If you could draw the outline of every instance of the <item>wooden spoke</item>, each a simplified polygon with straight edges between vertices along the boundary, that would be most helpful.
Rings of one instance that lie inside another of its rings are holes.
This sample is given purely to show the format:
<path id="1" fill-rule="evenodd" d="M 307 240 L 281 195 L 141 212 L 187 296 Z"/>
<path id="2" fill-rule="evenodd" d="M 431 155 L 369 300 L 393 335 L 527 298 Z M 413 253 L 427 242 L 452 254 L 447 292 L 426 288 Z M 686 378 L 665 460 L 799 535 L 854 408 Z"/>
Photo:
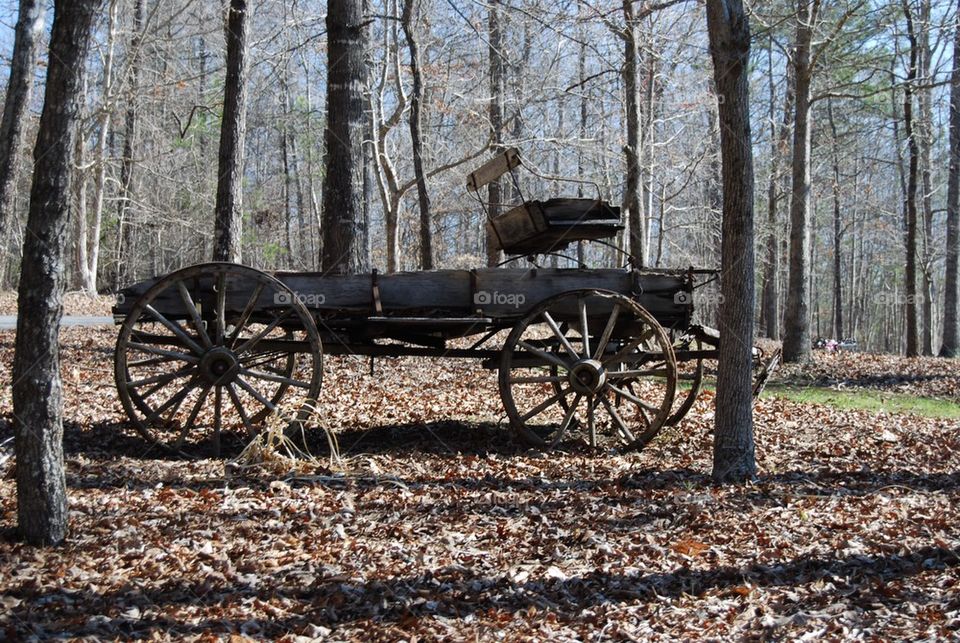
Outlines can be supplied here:
<path id="1" fill-rule="evenodd" d="M 613 332 L 621 309 L 619 303 L 615 303 L 610 316 L 598 342 L 594 355 L 594 360 L 600 360 L 609 342 Z"/>
<path id="2" fill-rule="evenodd" d="M 560 383 L 566 381 L 567 377 L 555 376 L 540 376 L 518 377 L 511 377 L 509 381 L 512 384 L 547 383 Z"/>
<path id="3" fill-rule="evenodd" d="M 235 346 L 240 334 L 253 312 L 265 287 L 264 283 L 258 283 L 245 306 L 243 311 L 227 343 L 231 347 Z"/>
<path id="4" fill-rule="evenodd" d="M 235 381 L 240 387 L 258 400 L 261 404 L 272 412 L 277 410 L 276 409 L 275 405 L 252 386 L 241 378 L 237 377 Z"/>
<path id="5" fill-rule="evenodd" d="M 192 378 L 185 387 L 181 389 L 155 410 L 144 420 L 147 425 L 155 423 L 169 409 L 175 407 L 179 408 L 180 405 L 190 392 L 195 388 L 194 384 L 196 380 Z"/>
<path id="6" fill-rule="evenodd" d="M 178 281 L 177 286 L 181 299 L 191 317 L 194 326 L 205 348 L 211 347 L 212 343 L 207 333 L 199 312 L 194 302 L 183 281 Z"/>
<path id="7" fill-rule="evenodd" d="M 194 426 L 206 399 L 211 386 L 209 385 L 204 385 L 201 390 L 195 403 L 188 417 L 182 426 L 173 447 L 174 451 L 180 451 L 189 432 Z"/>
<path id="8" fill-rule="evenodd" d="M 187 347 L 195 354 L 199 355 L 204 353 L 204 349 L 199 345 L 181 328 L 179 324 L 168 319 L 149 304 L 144 309 L 159 322 L 177 336 L 183 343 Z"/>
<path id="9" fill-rule="evenodd" d="M 631 432 L 617 412 L 615 408 L 605 396 L 600 396 L 600 400 L 605 407 L 608 413 L 616 425 L 618 430 L 625 440 L 629 442 L 634 442 L 635 438 Z"/>
<path id="10" fill-rule="evenodd" d="M 219 457 L 221 446 L 221 436 L 223 424 L 222 411 L 223 404 L 222 387 L 218 385 L 214 387 L 215 392 L 214 405 L 214 428 L 213 437 L 215 454 Z"/>
<path id="11" fill-rule="evenodd" d="M 133 388 L 137 388 L 144 385 L 157 383 L 164 384 L 178 378 L 189 374 L 195 370 L 194 366 L 190 366 L 184 367 L 179 370 L 173 372 L 160 374 L 136 380 L 127 381 L 126 386 Z"/>
<path id="12" fill-rule="evenodd" d="M 292 310 L 288 309 L 283 314 L 276 318 L 256 335 L 245 342 L 234 351 L 238 354 L 242 355 L 250 351 L 254 347 L 271 332 L 275 329 L 286 319 L 292 314 Z"/>
<path id="13" fill-rule="evenodd" d="M 560 426 L 557 430 L 552 442 L 551 447 L 555 448 L 560 442 L 565 434 L 573 419 L 579 403 L 583 396 L 579 393 L 575 395 L 573 402 L 570 405 L 562 421 Z"/>
<path id="14" fill-rule="evenodd" d="M 525 350 L 532 353 L 548 362 L 566 370 L 569 370 L 570 366 L 555 354 L 541 350 L 524 341 L 520 341 L 517 345 Z"/>
<path id="15" fill-rule="evenodd" d="M 171 357 L 158 357 L 154 358 L 148 358 L 129 362 L 128 366 L 131 368 L 140 367 L 151 367 L 177 360 L 177 358 Z"/>
<path id="16" fill-rule="evenodd" d="M 588 435 L 589 443 L 592 448 L 596 448 L 597 444 L 596 425 L 595 413 L 596 405 L 596 396 L 591 396 L 587 402 L 587 417 Z"/>
<path id="17" fill-rule="evenodd" d="M 580 328 L 582 339 L 582 353 L 584 357 L 589 357 L 591 354 L 589 338 L 589 329 L 585 296 L 581 296 L 578 301 L 578 305 L 580 321 Z"/>
<path id="18" fill-rule="evenodd" d="M 654 336 L 655 330 L 652 328 L 648 328 L 638 337 L 629 342 L 614 355 L 603 360 L 602 363 L 606 365 L 612 362 L 614 363 L 623 361 L 631 353 L 642 344 Z"/>
<path id="19" fill-rule="evenodd" d="M 132 349 L 163 356 L 173 360 L 178 360 L 194 364 L 200 362 L 198 357 L 175 351 L 168 350 L 145 344 L 135 342 L 131 342 L 127 345 Z"/>
<path id="20" fill-rule="evenodd" d="M 232 383 L 227 385 L 227 390 L 230 397 L 241 418 L 243 423 L 247 430 L 249 437 L 253 437 L 256 435 L 257 431 L 250 420 L 236 391 L 235 387 Z"/>
<path id="21" fill-rule="evenodd" d="M 555 335 L 570 357 L 575 361 L 580 359 L 580 356 L 570 343 L 564 332 L 560 328 L 547 310 L 542 312 L 542 317 Z"/>
<path id="22" fill-rule="evenodd" d="M 572 390 L 569 388 L 564 388 L 559 392 L 548 398 L 520 417 L 524 422 L 538 415 L 564 397 Z"/>
<path id="23" fill-rule="evenodd" d="M 261 371 L 257 371 L 250 369 L 244 368 L 240 370 L 240 374 L 263 380 L 282 383 L 292 386 L 308 389 L 310 388 L 310 383 L 294 379 L 289 377 L 267 373 Z"/>
<path id="24" fill-rule="evenodd" d="M 659 410 L 658 408 L 645 402 L 635 395 L 626 390 L 608 383 L 607 388 L 627 400 L 645 409 L 655 413 Z"/>
<path id="25" fill-rule="evenodd" d="M 226 292 L 226 272 L 221 271 L 217 275 L 217 279 L 215 289 L 216 298 L 215 313 L 216 317 L 215 324 L 215 344 L 219 346 L 224 344 L 224 340 L 226 331 L 226 316 L 225 312 Z"/>
<path id="26" fill-rule="evenodd" d="M 612 379 L 621 380 L 619 379 L 646 377 L 652 376 L 663 377 L 668 377 L 669 371 L 665 368 L 655 368 L 651 369 L 635 370 L 613 371 L 608 371 L 608 379 Z"/>

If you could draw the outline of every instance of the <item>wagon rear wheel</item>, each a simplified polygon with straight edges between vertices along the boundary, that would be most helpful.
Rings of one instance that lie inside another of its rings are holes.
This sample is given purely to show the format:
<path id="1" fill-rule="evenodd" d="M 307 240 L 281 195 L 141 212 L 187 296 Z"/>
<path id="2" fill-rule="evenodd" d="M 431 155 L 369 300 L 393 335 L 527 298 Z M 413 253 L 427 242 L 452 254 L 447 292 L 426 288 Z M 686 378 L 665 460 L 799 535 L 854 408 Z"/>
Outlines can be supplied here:
<path id="1" fill-rule="evenodd" d="M 578 432 L 584 434 L 591 445 L 614 444 L 630 449 L 640 449 L 657 434 L 670 415 L 676 389 L 677 367 L 671 344 L 664 330 L 651 314 L 628 297 L 614 292 L 598 290 L 576 290 L 547 299 L 536 307 L 513 328 L 502 351 L 499 372 L 499 388 L 506 412 L 517 435 L 529 444 L 556 446 L 567 436 Z M 624 386 L 632 383 L 635 389 L 629 392 Z M 643 379 L 642 386 L 636 386 L 638 379 Z"/>
<path id="2" fill-rule="evenodd" d="M 313 318 L 296 296 L 280 281 L 260 271 L 237 264 L 213 263 L 188 267 L 160 279 L 133 304 L 120 330 L 115 353 L 115 378 L 121 402 L 134 427 L 148 440 L 183 455 L 219 454 L 223 440 L 237 446 L 260 431 L 269 416 L 280 411 L 293 422 L 303 423 L 314 405 L 322 380 L 322 348 Z"/>

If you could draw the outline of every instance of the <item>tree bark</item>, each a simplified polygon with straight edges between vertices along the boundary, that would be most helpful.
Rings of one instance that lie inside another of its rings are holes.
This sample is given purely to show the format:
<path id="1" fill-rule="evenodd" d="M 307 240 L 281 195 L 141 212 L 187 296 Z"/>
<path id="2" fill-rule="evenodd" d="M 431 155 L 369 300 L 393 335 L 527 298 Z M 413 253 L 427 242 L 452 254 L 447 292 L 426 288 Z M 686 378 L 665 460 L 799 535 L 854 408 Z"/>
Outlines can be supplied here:
<path id="1" fill-rule="evenodd" d="M 500 0 L 492 0 L 489 7 L 488 24 L 488 47 L 490 86 L 489 117 L 494 153 L 503 153 L 503 105 L 505 88 L 504 65 L 502 50 L 502 36 L 498 6 Z M 494 218 L 500 214 L 503 195 L 501 180 L 497 179 L 488 184 L 489 217 Z M 486 233 L 486 245 L 487 267 L 496 267 L 502 259 L 502 253 L 497 248 L 496 238 L 489 227 L 485 225 Z"/>
<path id="2" fill-rule="evenodd" d="M 107 160 L 108 142 L 113 120 L 113 72 L 116 35 L 120 6 L 119 0 L 110 0 L 108 7 L 107 41 L 102 73 L 101 94 L 102 105 L 98 117 L 98 135 L 96 151 L 96 168 L 94 178 L 94 200 L 93 223 L 89 236 L 85 235 L 77 240 L 77 244 L 85 248 L 85 261 L 81 267 L 82 289 L 92 296 L 97 294 L 97 277 L 99 260 L 100 234 L 102 223 L 106 188 Z"/>
<path id="3" fill-rule="evenodd" d="M 92 21 L 100 0 L 55 0 L 44 101 L 34 153 L 34 170 L 18 297 L 18 316 L 13 369 L 13 396 L 19 533 L 26 541 L 33 544 L 57 544 L 64 540 L 67 530 L 67 503 L 62 441 L 62 387 L 60 375 L 58 339 L 66 274 L 66 255 L 72 168 L 85 58 L 89 46 Z"/>
<path id="4" fill-rule="evenodd" d="M 246 0 L 230 0 L 226 25 L 225 37 L 227 46 L 223 114 L 221 124 L 218 164 L 218 178 L 215 211 L 214 244 L 214 260 L 239 263 L 241 259 L 242 213 L 242 177 L 244 161 L 245 119 L 246 106 L 247 46 L 249 26 L 249 8 Z"/>
<path id="5" fill-rule="evenodd" d="M 832 331 L 833 338 L 839 341 L 843 339 L 843 335 L 842 261 L 841 197 L 840 156 L 837 130 L 834 117 L 832 100 L 828 104 L 828 116 L 832 139 L 832 160 L 833 180 L 832 184 L 833 210 L 833 300 Z"/>
<path id="6" fill-rule="evenodd" d="M 814 22 L 819 4 L 816 0 L 799 0 L 794 58 L 795 109 L 792 165 L 790 257 L 783 349 L 783 357 L 785 362 L 807 362 L 811 357 L 810 312 L 809 308 L 810 294 L 809 280 L 811 231 L 810 218 L 810 163 L 811 141 L 810 106 L 812 77 L 811 60 L 811 48 Z"/>
<path id="7" fill-rule="evenodd" d="M 134 157 L 137 140 L 140 64 L 141 47 L 142 47 L 145 0 L 135 0 L 133 13 L 132 34 L 130 42 L 129 59 L 128 96 L 124 122 L 124 141 L 120 175 L 120 197 L 117 202 L 117 213 L 119 230 L 117 254 L 118 266 L 118 286 L 135 280 L 137 275 L 133 259 L 134 224 L 130 219 L 135 167 Z M 201 83 L 205 74 L 205 57 L 201 54 Z"/>
<path id="8" fill-rule="evenodd" d="M 409 51 L 412 80 L 412 90 L 410 98 L 410 110 L 409 121 L 415 178 L 417 190 L 420 222 L 420 265 L 423 270 L 433 270 L 433 259 L 430 202 L 423 165 L 422 121 L 423 85 L 419 49 L 413 16 L 416 0 L 405 0 L 402 15 L 402 24 Z"/>
<path id="9" fill-rule="evenodd" d="M 933 261 L 933 207 L 932 164 L 933 130 L 931 72 L 931 62 L 932 52 L 930 43 L 931 17 L 931 0 L 920 0 L 920 28 L 917 34 L 918 48 L 918 78 L 920 82 L 917 92 L 919 118 L 917 122 L 922 216 L 923 227 L 921 268 L 923 289 L 920 297 L 923 316 L 922 337 L 922 355 L 933 356 Z"/>
<path id="10" fill-rule="evenodd" d="M 753 478 L 756 474 L 752 411 L 752 348 L 754 325 L 754 181 L 749 108 L 749 68 L 750 34 L 748 21 L 741 0 L 707 0 L 707 24 L 717 92 L 722 99 L 719 103 L 723 192 L 722 242 L 722 292 L 724 300 L 720 310 L 720 323 L 724 336 L 719 348 L 714 445 L 713 478 L 719 481 L 740 481 Z"/>
<path id="11" fill-rule="evenodd" d="M 640 267 L 643 263 L 644 253 L 644 215 L 641 198 L 641 168 L 640 155 L 642 142 L 641 137 L 641 120 L 639 100 L 639 68 L 640 64 L 636 31 L 636 20 L 634 15 L 633 0 L 623 0 L 622 6 L 625 22 L 625 28 L 623 32 L 624 54 L 623 80 L 625 93 L 626 139 L 624 150 L 626 169 L 626 189 L 624 201 L 628 214 L 629 253 Z"/>
<path id="12" fill-rule="evenodd" d="M 948 174 L 946 252 L 944 290 L 944 327 L 940 355 L 944 357 L 960 357 L 960 290 L 958 290 L 958 272 L 960 268 L 958 257 L 960 246 L 960 20 L 955 26 L 953 49 L 953 68 L 951 76 L 949 123 L 949 176 Z"/>
<path id="13" fill-rule="evenodd" d="M 903 0 L 903 8 L 907 24 L 908 39 L 910 43 L 910 59 L 904 91 L 903 113 L 904 127 L 904 134 L 907 140 L 909 159 L 908 163 L 907 186 L 904 205 L 906 230 L 905 239 L 906 264 L 905 271 L 905 285 L 906 347 L 905 351 L 907 356 L 920 356 L 917 311 L 917 231 L 918 213 L 917 204 L 919 157 L 919 148 L 914 125 L 913 110 L 913 87 L 917 79 L 918 47 L 913 21 L 908 1 Z"/>
<path id="14" fill-rule="evenodd" d="M 771 170 L 768 183 L 767 242 L 766 266 L 762 296 L 762 314 L 765 324 L 766 338 L 780 341 L 780 262 L 779 233 L 780 225 L 778 213 L 783 187 L 781 173 L 781 160 L 786 158 L 789 147 L 790 126 L 794 108 L 794 83 L 791 71 L 793 67 L 788 60 L 785 86 L 783 113 L 779 127 L 775 133 L 773 70 L 771 61 L 769 72 L 771 85 L 770 101 L 771 143 Z M 769 50 L 772 59 L 772 41 Z"/>
<path id="15" fill-rule="evenodd" d="M 8 221 L 14 214 L 14 198 L 18 164 L 18 156 L 23 143 L 23 127 L 24 115 L 32 93 L 35 61 L 37 57 L 38 42 L 43 32 L 46 2 L 42 0 L 20 0 L 18 21 L 15 29 L 13 50 L 0 130 L 0 249 L 6 251 Z M 5 261 L 0 266 L 0 277 L 3 276 Z"/>
<path id="16" fill-rule="evenodd" d="M 325 173 L 323 187 L 323 233 L 322 268 L 325 273 L 346 274 L 365 272 L 369 269 L 367 234 L 363 213 L 364 189 L 364 160 L 363 143 L 365 128 L 364 88 L 366 84 L 365 54 L 367 37 L 363 17 L 361 0 L 329 0 L 326 20 L 328 44 L 327 128 L 325 132 Z"/>

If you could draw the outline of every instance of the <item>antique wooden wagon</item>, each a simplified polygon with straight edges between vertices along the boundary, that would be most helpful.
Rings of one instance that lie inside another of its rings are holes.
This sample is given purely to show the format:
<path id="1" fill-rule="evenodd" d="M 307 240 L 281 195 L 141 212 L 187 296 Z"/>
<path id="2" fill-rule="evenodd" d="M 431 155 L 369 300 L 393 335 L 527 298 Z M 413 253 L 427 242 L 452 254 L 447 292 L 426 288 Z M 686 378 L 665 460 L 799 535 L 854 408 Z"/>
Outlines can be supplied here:
<path id="1" fill-rule="evenodd" d="M 693 292 L 697 278 L 711 271 L 638 269 L 630 265 L 602 269 L 522 267 L 329 276 L 318 272 L 266 272 L 231 263 L 206 263 L 136 284 L 122 291 L 113 313 L 121 326 L 115 354 L 115 376 L 121 402 L 133 425 L 148 439 L 175 451 L 188 453 L 207 444 L 219 451 L 222 433 L 256 434 L 270 414 L 284 413 L 294 425 L 308 423 L 321 387 L 324 355 L 411 356 L 478 359 L 484 367 L 496 369 L 503 407 L 516 436 L 534 445 L 554 445 L 575 432 L 593 444 L 613 442 L 626 449 L 641 449 L 666 425 L 679 421 L 696 400 L 705 360 L 716 356 L 716 337 L 691 324 Z M 592 198 L 523 203 L 490 223 L 507 254 L 523 256 L 555 252 L 570 242 L 613 236 L 620 228 L 618 209 Z M 520 164 L 515 151 L 508 151 L 469 176 L 468 186 L 473 192 Z"/>

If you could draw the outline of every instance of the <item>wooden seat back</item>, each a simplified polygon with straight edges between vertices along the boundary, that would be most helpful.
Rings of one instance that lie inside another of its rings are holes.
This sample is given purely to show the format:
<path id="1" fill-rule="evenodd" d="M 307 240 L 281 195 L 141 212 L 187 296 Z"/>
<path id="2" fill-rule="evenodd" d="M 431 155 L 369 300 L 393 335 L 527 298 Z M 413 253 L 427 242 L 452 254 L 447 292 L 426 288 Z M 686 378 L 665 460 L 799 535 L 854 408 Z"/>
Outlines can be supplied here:
<path id="1" fill-rule="evenodd" d="M 466 185 L 467 190 L 474 192 L 478 192 L 481 188 L 492 182 L 521 164 L 520 154 L 517 148 L 509 148 L 502 153 L 498 155 L 471 173 L 467 176 Z"/>

